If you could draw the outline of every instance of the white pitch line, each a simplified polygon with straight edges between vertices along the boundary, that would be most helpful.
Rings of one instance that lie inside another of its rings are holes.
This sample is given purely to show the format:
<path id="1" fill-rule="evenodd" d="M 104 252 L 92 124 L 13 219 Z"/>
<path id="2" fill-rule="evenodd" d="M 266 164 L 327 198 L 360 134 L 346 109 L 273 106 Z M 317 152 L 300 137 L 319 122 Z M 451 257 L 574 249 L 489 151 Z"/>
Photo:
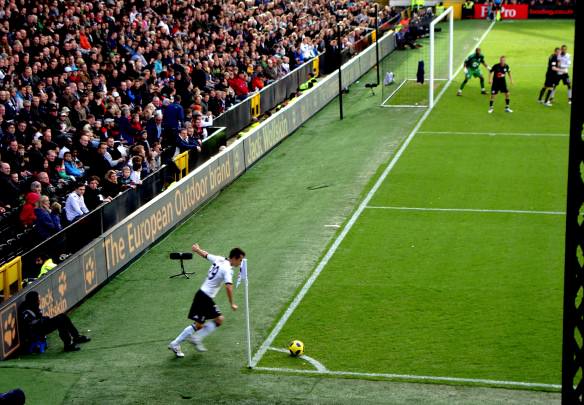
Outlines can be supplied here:
<path id="1" fill-rule="evenodd" d="M 424 114 L 410 133 L 398 151 L 364 199 L 344 227 L 316 268 L 284 313 L 266 339 L 255 354 L 250 365 L 252 368 L 256 366 L 266 352 L 289 318 L 325 267 L 361 214 L 365 209 L 375 193 L 380 187 L 399 159 L 421 126 L 425 121 L 433 109 L 429 108 Z M 446 84 L 436 98 L 435 107 L 452 82 L 450 79 Z M 493 21 L 475 46 L 477 48 L 492 29 L 495 23 Z M 452 78 L 456 77 L 464 67 L 462 63 Z"/>
<path id="2" fill-rule="evenodd" d="M 306 361 L 316 368 L 316 371 L 324 373 L 328 372 L 328 369 L 321 363 L 315 359 L 309 356 L 303 355 L 299 356 L 297 356 L 301 359 Z M 270 347 L 269 350 L 270 350 L 283 353 L 289 353 L 289 351 L 285 349 Z"/>
<path id="3" fill-rule="evenodd" d="M 489 213 L 497 213 L 520 214 L 559 215 L 565 215 L 565 212 L 557 211 L 543 211 L 521 210 L 509 210 L 487 209 L 456 208 L 438 208 L 412 207 L 390 206 L 367 206 L 367 209 L 401 210 L 404 211 L 429 211 L 452 212 L 466 212 Z"/>
<path id="4" fill-rule="evenodd" d="M 437 131 L 419 131 L 418 134 L 441 135 L 472 135 L 495 136 L 510 136 L 533 137 L 569 137 L 569 134 L 565 133 L 525 133 L 503 132 L 459 132 Z"/>
<path id="5" fill-rule="evenodd" d="M 483 379 L 464 378 L 454 377 L 427 376 L 398 374 L 374 373 L 357 372 L 337 371 L 328 370 L 323 372 L 314 370 L 304 370 L 281 368 L 257 367 L 254 369 L 264 371 L 277 372 L 331 376 L 341 376 L 371 378 L 384 378 L 392 380 L 423 381 L 442 383 L 466 383 L 486 385 L 512 387 L 549 389 L 550 390 L 560 390 L 562 386 L 556 384 L 534 383 L 511 381 Z"/>

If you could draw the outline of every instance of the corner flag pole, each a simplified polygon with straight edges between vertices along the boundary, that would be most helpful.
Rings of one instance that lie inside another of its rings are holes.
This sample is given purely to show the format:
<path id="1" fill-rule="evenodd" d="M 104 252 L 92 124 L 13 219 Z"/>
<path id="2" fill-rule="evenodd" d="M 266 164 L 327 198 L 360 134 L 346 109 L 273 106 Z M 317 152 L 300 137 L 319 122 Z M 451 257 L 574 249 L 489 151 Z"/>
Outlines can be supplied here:
<path id="1" fill-rule="evenodd" d="M 237 288 L 242 280 L 244 283 L 244 297 L 245 309 L 246 329 L 247 351 L 247 356 L 248 368 L 252 369 L 252 359 L 251 336 L 250 309 L 249 308 L 249 283 L 247 273 L 247 259 L 243 259 L 241 266 L 239 275 L 237 283 Z"/>
<path id="2" fill-rule="evenodd" d="M 378 4 L 379 3 L 375 2 L 375 28 L 376 56 L 376 85 L 380 85 L 380 75 L 379 54 L 379 37 L 378 10 Z"/>
<path id="3" fill-rule="evenodd" d="M 341 37 L 341 27 L 339 23 L 337 23 L 337 38 L 338 60 L 338 76 L 339 98 L 339 104 L 340 120 L 343 120 L 343 97 L 342 76 L 342 55 L 341 51 L 342 49 L 341 44 L 342 46 Z"/>

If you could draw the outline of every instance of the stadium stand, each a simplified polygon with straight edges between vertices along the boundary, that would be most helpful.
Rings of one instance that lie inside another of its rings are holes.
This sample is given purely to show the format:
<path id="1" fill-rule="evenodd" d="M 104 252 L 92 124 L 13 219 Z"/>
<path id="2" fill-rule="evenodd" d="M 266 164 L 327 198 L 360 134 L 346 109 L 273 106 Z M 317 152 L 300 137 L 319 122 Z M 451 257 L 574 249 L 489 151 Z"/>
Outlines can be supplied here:
<path id="1" fill-rule="evenodd" d="M 47 195 L 54 206 L 65 207 L 66 200 L 77 182 L 97 177 L 104 190 L 97 189 L 97 199 L 107 205 L 115 193 L 135 186 L 151 176 L 156 184 L 144 195 L 160 190 L 161 176 L 152 175 L 177 152 L 180 128 L 186 128 L 190 143 L 200 145 L 192 151 L 198 154 L 215 120 L 253 93 L 280 79 L 298 66 L 325 51 L 334 39 L 337 22 L 343 27 L 342 47 L 352 53 L 375 21 L 373 4 L 362 1 L 313 1 L 308 8 L 305 3 L 282 1 L 178 1 L 80 2 L 76 0 L 61 2 L 24 0 L 18 3 L 0 3 L 0 159 L 3 163 L 0 178 L 0 263 L 29 250 L 47 237 L 47 224 L 43 223 L 42 239 L 38 231 L 35 210 L 41 208 L 37 195 Z M 387 6 L 380 9 L 380 25 L 399 14 Z M 122 180 L 123 166 L 130 166 L 132 181 Z M 122 184 L 118 188 L 107 175 L 112 169 Z M 42 189 L 31 191 L 31 183 L 39 181 Z M 128 205 L 137 208 L 140 204 L 127 197 Z M 89 217 L 87 227 L 95 225 Z M 30 195 L 29 207 L 24 205 Z"/>

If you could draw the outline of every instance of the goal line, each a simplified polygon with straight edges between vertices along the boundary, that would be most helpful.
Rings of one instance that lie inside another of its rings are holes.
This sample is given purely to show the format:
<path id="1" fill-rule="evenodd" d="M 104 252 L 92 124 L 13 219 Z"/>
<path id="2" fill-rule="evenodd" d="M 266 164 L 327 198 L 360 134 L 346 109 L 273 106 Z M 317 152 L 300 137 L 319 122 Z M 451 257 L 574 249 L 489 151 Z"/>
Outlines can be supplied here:
<path id="1" fill-rule="evenodd" d="M 558 392 L 561 390 L 561 385 L 557 384 L 536 383 L 513 381 L 472 378 L 431 376 L 400 374 L 386 373 L 350 372 L 351 371 L 316 370 L 310 370 L 270 367 L 256 367 L 255 370 L 277 373 L 316 375 L 335 377 L 348 377 L 368 379 L 384 379 L 390 381 L 419 382 L 444 383 L 451 384 L 466 384 L 479 386 L 498 387 L 521 389 L 541 389 L 549 391 Z"/>

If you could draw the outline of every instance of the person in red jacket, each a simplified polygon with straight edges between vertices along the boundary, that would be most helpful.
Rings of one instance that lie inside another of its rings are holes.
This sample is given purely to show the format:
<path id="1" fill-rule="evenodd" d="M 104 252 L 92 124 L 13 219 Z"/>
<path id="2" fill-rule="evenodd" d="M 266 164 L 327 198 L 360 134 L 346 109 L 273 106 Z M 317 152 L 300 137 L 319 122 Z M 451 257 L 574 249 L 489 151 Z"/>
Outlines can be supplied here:
<path id="1" fill-rule="evenodd" d="M 264 86 L 264 81 L 263 74 L 261 66 L 258 66 L 255 73 L 252 78 L 250 86 L 252 91 L 258 90 L 262 90 Z"/>
<path id="2" fill-rule="evenodd" d="M 35 192 L 31 192 L 26 195 L 25 202 L 23 206 L 19 217 L 21 222 L 25 227 L 32 226 L 36 220 L 36 216 L 34 210 L 36 207 L 37 200 L 38 202 L 41 196 Z"/>
<path id="3" fill-rule="evenodd" d="M 240 72 L 237 77 L 232 78 L 227 81 L 229 85 L 234 91 L 238 99 L 242 100 L 248 95 L 249 91 L 247 84 L 245 73 Z"/>

